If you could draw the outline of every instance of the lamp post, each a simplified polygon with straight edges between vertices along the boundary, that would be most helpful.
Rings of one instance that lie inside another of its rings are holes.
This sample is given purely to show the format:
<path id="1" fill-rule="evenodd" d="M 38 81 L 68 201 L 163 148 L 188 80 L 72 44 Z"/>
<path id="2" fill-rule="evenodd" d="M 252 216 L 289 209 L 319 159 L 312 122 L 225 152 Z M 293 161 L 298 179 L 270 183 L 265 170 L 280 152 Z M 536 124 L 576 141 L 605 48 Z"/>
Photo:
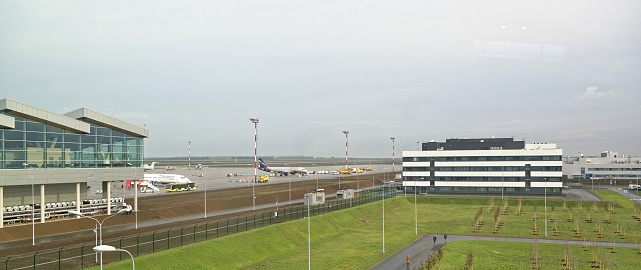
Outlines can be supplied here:
<path id="1" fill-rule="evenodd" d="M 390 137 L 391 141 L 392 139 L 393 147 L 393 167 L 392 171 L 396 170 L 395 169 L 395 146 L 394 141 L 395 143 L 395 137 Z"/>
<path id="2" fill-rule="evenodd" d="M 417 191 L 416 180 L 415 183 L 415 235 L 417 235 Z"/>
<path id="3" fill-rule="evenodd" d="M 502 201 L 504 198 L 504 173 L 502 170 L 502 180 L 501 184 L 502 183 L 501 189 L 502 197 Z"/>
<path id="4" fill-rule="evenodd" d="M 383 204 L 382 211 L 382 227 L 383 245 L 382 249 L 383 255 L 385 252 L 385 235 L 384 231 L 385 219 L 385 202 L 385 190 L 386 184 L 384 181 L 382 191 L 382 206 Z M 386 174 L 387 173 L 383 174 L 386 175 Z"/>
<path id="5" fill-rule="evenodd" d="M 544 178 L 544 185 L 545 209 L 545 236 L 547 239 L 547 178 Z"/>
<path id="6" fill-rule="evenodd" d="M 135 270 L 135 265 L 133 255 L 128 251 L 124 249 L 118 249 L 112 246 L 106 245 L 100 245 L 93 248 L 94 253 L 95 252 L 101 252 L 99 253 L 105 252 L 116 251 L 125 252 L 131 257 L 132 261 L 132 270 Z M 101 269 L 102 267 L 102 262 L 101 264 Z"/>
<path id="7" fill-rule="evenodd" d="M 117 215 L 120 215 L 128 212 L 131 211 L 131 207 L 130 207 L 123 209 L 119 210 L 116 214 L 111 215 L 105 218 L 101 222 L 95 218 L 87 216 L 80 212 L 79 211 L 71 210 L 68 211 L 69 214 L 78 216 L 90 219 L 96 221 L 99 226 L 99 241 L 100 247 L 102 244 L 102 226 L 104 222 L 108 219 Z M 102 270 L 102 251 L 101 253 L 100 264 Z"/>
<path id="8" fill-rule="evenodd" d="M 311 217 L 310 215 L 310 211 L 311 201 L 308 205 L 307 213 L 308 227 L 308 269 L 311 269 L 311 239 L 310 222 Z"/>
<path id="9" fill-rule="evenodd" d="M 253 183 L 252 184 L 252 194 L 253 210 L 255 210 L 255 198 L 254 187 L 255 183 L 257 180 L 257 124 L 259 121 L 259 119 L 257 118 L 250 118 L 250 121 L 254 124 L 255 130 L 255 160 L 254 173 L 255 178 Z"/>
<path id="10" fill-rule="evenodd" d="M 348 137 L 349 131 L 343 131 L 344 135 L 345 133 L 346 139 L 346 163 L 345 168 L 347 172 L 348 170 Z"/>
<path id="11" fill-rule="evenodd" d="M 207 218 L 207 181 L 206 174 L 204 171 L 203 173 L 205 185 L 204 196 L 204 218 Z"/>
<path id="12" fill-rule="evenodd" d="M 32 174 L 31 177 L 31 188 L 32 206 L 31 204 L 32 214 L 31 218 L 32 220 L 32 245 L 35 245 L 35 208 L 34 189 L 34 178 Z M 28 165 L 28 163 L 23 163 L 23 164 L 25 167 L 26 170 Z M 3 210 L 1 209 L 0 209 L 1 212 Z M 40 206 L 43 207 L 45 206 Z"/>

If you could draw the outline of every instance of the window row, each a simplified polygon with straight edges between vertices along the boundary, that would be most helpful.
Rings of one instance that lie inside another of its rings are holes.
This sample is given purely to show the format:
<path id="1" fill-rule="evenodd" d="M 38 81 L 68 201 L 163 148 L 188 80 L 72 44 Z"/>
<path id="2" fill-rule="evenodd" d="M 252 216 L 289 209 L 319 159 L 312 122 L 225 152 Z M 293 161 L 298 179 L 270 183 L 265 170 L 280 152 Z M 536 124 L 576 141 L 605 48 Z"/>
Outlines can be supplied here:
<path id="1" fill-rule="evenodd" d="M 588 168 L 588 171 L 641 171 L 641 168 Z"/>
<path id="2" fill-rule="evenodd" d="M 561 161 L 563 156 L 464 156 L 462 157 L 403 157 L 403 162 L 413 162 L 446 161 Z"/>
<path id="3" fill-rule="evenodd" d="M 468 167 L 465 166 L 461 167 L 433 167 L 434 171 L 468 171 L 472 172 L 491 171 L 525 171 L 527 167 L 515 166 L 497 166 L 489 167 L 485 166 L 473 167 Z M 530 169 L 532 171 L 562 171 L 562 166 L 531 166 Z M 430 167 L 403 167 L 403 171 L 430 171 Z"/>
<path id="4" fill-rule="evenodd" d="M 434 177 L 434 181 L 457 181 L 480 182 L 525 182 L 527 181 L 525 177 Z M 531 177 L 529 182 L 561 182 L 561 177 Z M 422 176 L 403 176 L 404 181 L 431 181 L 430 177 Z"/>

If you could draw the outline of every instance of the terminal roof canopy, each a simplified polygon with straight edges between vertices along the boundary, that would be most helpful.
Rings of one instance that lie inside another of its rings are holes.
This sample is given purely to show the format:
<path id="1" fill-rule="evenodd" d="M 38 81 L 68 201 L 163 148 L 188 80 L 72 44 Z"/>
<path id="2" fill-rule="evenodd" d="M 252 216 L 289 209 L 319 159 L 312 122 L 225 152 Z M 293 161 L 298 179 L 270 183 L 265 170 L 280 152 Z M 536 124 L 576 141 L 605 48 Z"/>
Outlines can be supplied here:
<path id="1" fill-rule="evenodd" d="M 84 108 L 77 109 L 64 115 L 51 112 L 20 102 L 8 98 L 0 99 L 0 111 L 8 111 L 12 114 L 21 116 L 30 119 L 60 127 L 64 129 L 79 133 L 90 133 L 90 126 L 87 122 L 97 124 L 115 129 L 134 136 L 146 138 L 149 134 L 148 130 L 103 114 Z M 0 115 L 0 128 L 7 128 L 11 129 L 15 128 L 15 119 L 7 115 Z"/>
<path id="2" fill-rule="evenodd" d="M 79 108 L 64 115 L 75 119 L 79 119 L 88 122 L 98 124 L 104 126 L 109 127 L 116 130 L 139 137 L 147 138 L 149 136 L 149 132 L 147 129 L 139 127 L 117 119 L 94 111 L 86 108 Z"/>

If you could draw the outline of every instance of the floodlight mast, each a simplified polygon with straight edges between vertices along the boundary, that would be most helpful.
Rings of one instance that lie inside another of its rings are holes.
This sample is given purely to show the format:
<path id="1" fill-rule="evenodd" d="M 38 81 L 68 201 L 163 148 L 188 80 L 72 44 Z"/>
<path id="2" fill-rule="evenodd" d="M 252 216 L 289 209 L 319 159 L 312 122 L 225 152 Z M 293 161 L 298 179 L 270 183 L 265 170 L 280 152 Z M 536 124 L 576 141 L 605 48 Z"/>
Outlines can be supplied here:
<path id="1" fill-rule="evenodd" d="M 345 166 L 346 171 L 350 170 L 348 168 L 348 137 L 349 131 L 343 131 L 344 135 L 345 133 L 346 139 L 346 168 Z"/>
<path id="2" fill-rule="evenodd" d="M 393 147 L 393 167 L 392 171 L 396 170 L 395 169 L 395 146 L 394 141 L 395 143 L 395 137 L 390 137 L 391 141 L 392 139 Z"/>
<path id="3" fill-rule="evenodd" d="M 254 168 L 255 178 L 252 184 L 252 194 L 253 210 L 257 210 L 255 208 L 255 199 L 254 186 L 257 180 L 257 124 L 259 121 L 259 119 L 257 118 L 250 118 L 250 120 L 253 124 L 254 122 L 255 130 L 255 164 Z"/>

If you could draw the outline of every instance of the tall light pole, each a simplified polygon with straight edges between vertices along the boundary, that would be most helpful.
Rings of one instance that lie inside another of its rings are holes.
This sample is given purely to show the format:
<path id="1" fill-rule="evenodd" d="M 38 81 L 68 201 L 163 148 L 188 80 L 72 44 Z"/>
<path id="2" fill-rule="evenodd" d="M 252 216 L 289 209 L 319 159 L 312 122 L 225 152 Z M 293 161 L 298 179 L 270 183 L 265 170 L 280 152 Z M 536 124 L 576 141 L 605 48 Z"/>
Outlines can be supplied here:
<path id="1" fill-rule="evenodd" d="M 392 171 L 396 170 L 395 169 L 395 146 L 394 141 L 395 143 L 395 137 L 390 137 L 391 141 L 392 139 L 393 147 L 393 167 Z"/>
<path id="2" fill-rule="evenodd" d="M 501 189 L 502 197 L 502 201 L 504 198 L 504 171 L 502 171 L 502 180 L 501 184 L 502 183 Z"/>
<path id="3" fill-rule="evenodd" d="M 545 236 L 547 239 L 547 178 L 544 178 L 544 185 L 545 209 Z"/>
<path id="4" fill-rule="evenodd" d="M 384 181 L 382 191 L 382 213 L 382 230 L 383 246 L 382 251 L 384 255 L 385 252 L 385 235 L 384 231 L 385 219 L 385 203 L 384 205 L 385 199 L 385 190 L 386 184 Z"/>
<path id="5" fill-rule="evenodd" d="M 254 173 L 255 178 L 252 184 L 252 194 L 253 210 L 255 210 L 255 196 L 254 189 L 255 183 L 257 180 L 257 124 L 259 121 L 259 119 L 257 118 L 250 118 L 250 121 L 254 124 L 255 128 L 255 160 Z"/>
<path id="6" fill-rule="evenodd" d="M 32 211 L 32 217 L 31 215 L 32 223 L 32 245 L 35 245 L 35 208 L 34 189 L 34 179 L 33 175 L 31 175 L 31 179 L 32 203 L 31 207 Z M 24 167 L 25 165 L 25 171 L 29 165 L 28 163 L 23 163 Z M 3 209 L 0 209 L 0 211 L 3 211 Z M 40 206 L 43 207 L 45 206 Z"/>
<path id="7" fill-rule="evenodd" d="M 97 219 L 92 217 L 86 216 L 82 213 L 74 210 L 69 210 L 68 213 L 72 215 L 75 215 L 86 218 L 96 221 L 99 226 L 99 234 L 100 239 L 99 244 L 102 245 L 102 226 L 104 222 L 108 219 L 117 215 L 120 215 L 128 212 L 131 211 L 131 208 L 125 208 L 118 211 L 118 212 L 103 219 L 102 222 L 98 221 Z M 102 253 L 101 251 L 100 262 L 100 266 L 102 270 Z"/>
<path id="8" fill-rule="evenodd" d="M 310 202 L 308 205 L 307 213 L 308 227 L 308 269 L 312 270 L 311 269 L 311 239 L 310 222 L 311 217 L 310 214 L 311 199 Z"/>
<path id="9" fill-rule="evenodd" d="M 189 171 L 191 167 L 190 166 L 190 155 L 191 157 L 190 152 L 191 154 L 190 147 L 191 141 L 188 141 L 189 148 L 188 149 L 188 169 Z"/>
<path id="10" fill-rule="evenodd" d="M 417 191 L 416 180 L 415 183 L 415 235 L 417 235 Z"/>
<path id="11" fill-rule="evenodd" d="M 347 172 L 348 170 L 348 137 L 349 131 L 343 131 L 344 135 L 345 133 L 346 139 L 346 163 L 345 168 Z"/>
<path id="12" fill-rule="evenodd" d="M 206 172 L 203 172 L 204 180 L 205 184 L 204 197 L 204 218 L 207 218 L 207 183 Z"/>

